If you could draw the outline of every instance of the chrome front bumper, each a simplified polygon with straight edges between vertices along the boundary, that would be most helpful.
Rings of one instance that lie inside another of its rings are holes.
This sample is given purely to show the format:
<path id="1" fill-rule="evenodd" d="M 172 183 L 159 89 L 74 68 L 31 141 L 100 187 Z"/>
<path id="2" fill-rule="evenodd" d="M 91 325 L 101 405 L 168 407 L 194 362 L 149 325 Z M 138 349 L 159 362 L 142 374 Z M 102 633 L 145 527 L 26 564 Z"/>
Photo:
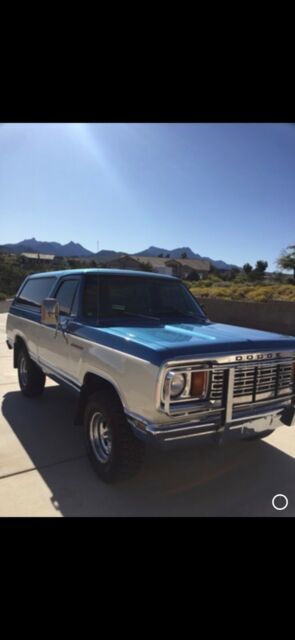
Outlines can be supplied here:
<path id="1" fill-rule="evenodd" d="M 151 424 L 140 418 L 128 415 L 126 417 L 135 435 L 142 440 L 160 447 L 169 448 L 174 448 L 181 445 L 204 442 L 209 443 L 218 443 L 229 440 L 236 439 L 245 439 L 268 430 L 274 430 L 281 426 L 295 426 L 295 407 L 294 404 L 266 411 L 257 415 L 245 417 L 241 417 L 229 423 L 220 424 L 220 415 L 216 414 L 208 419 L 203 421 L 195 419 L 188 422 L 179 423 L 157 424 Z"/>

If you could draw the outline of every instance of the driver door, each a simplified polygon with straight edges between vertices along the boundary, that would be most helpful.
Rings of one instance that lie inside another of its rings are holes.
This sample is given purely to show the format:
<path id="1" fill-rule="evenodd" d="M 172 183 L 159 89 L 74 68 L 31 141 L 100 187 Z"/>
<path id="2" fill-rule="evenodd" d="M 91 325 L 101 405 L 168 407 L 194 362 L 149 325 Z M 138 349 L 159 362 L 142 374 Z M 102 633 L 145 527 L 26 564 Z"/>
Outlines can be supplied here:
<path id="1" fill-rule="evenodd" d="M 70 319 L 78 291 L 80 281 L 80 277 L 65 277 L 60 280 L 53 296 L 58 301 L 60 309 L 59 322 L 57 331 L 55 327 L 42 324 L 40 326 L 40 334 L 38 356 L 40 363 L 44 369 L 48 369 L 48 373 L 55 374 L 67 378 L 70 373 L 69 358 L 70 360 L 69 347 L 69 337 L 67 333 L 67 325 Z"/>

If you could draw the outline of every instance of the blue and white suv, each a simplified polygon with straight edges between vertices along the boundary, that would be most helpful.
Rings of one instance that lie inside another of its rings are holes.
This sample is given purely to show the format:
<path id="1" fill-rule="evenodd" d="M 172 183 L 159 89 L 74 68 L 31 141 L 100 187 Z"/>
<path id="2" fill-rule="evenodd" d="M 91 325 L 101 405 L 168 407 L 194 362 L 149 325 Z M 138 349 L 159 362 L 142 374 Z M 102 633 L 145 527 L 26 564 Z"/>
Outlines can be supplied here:
<path id="1" fill-rule="evenodd" d="M 42 394 L 47 376 L 71 389 L 78 396 L 76 423 L 83 423 L 88 454 L 99 476 L 107 482 L 129 475 L 138 468 L 142 460 L 146 442 L 166 447 L 232 438 L 263 437 L 281 425 L 294 425 L 294 384 L 295 338 L 223 324 L 211 322 L 189 291 L 177 278 L 144 272 L 100 269 L 84 269 L 35 274 L 26 278 L 11 305 L 7 322 L 7 345 L 14 350 L 14 366 L 18 368 L 20 388 L 26 397 Z"/>

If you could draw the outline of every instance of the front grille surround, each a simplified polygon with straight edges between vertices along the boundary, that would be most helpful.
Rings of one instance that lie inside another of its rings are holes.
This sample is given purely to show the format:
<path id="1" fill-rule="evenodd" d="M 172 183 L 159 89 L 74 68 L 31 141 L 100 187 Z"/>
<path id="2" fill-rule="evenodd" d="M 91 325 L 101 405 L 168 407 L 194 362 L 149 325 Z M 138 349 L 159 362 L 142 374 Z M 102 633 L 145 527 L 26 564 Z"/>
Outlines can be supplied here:
<path id="1" fill-rule="evenodd" d="M 268 402 L 270 407 L 278 401 L 284 404 L 291 401 L 295 396 L 294 371 L 295 351 L 284 352 L 235 355 L 231 354 L 197 360 L 185 361 L 172 361 L 166 362 L 162 369 L 158 380 L 156 401 L 157 409 L 169 415 L 198 413 L 199 414 L 211 414 L 219 412 L 221 417 L 221 425 L 233 421 L 233 415 L 237 410 L 245 408 L 251 418 L 252 409 L 263 406 Z M 194 371 L 206 369 L 209 375 L 209 385 L 207 399 L 195 401 L 191 398 L 185 398 L 164 403 L 163 386 L 167 372 L 172 369 L 180 372 L 185 370 Z"/>

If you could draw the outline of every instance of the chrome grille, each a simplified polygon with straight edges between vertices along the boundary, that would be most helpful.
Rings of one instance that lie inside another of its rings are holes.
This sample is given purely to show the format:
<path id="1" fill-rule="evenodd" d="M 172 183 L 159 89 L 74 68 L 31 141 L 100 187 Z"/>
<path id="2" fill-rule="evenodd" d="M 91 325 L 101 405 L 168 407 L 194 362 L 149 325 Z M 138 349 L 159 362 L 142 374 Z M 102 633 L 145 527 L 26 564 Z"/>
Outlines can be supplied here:
<path id="1" fill-rule="evenodd" d="M 292 393 L 293 375 L 292 362 L 287 363 L 260 363 L 256 365 L 240 365 L 235 369 L 235 373 L 233 394 L 234 404 L 248 402 L 253 402 L 265 399 L 272 398 Z"/>
<path id="2" fill-rule="evenodd" d="M 225 371 L 219 367 L 213 367 L 212 372 L 211 379 L 210 396 L 210 400 L 216 401 L 218 400 L 222 400 L 224 388 L 224 375 Z"/>

